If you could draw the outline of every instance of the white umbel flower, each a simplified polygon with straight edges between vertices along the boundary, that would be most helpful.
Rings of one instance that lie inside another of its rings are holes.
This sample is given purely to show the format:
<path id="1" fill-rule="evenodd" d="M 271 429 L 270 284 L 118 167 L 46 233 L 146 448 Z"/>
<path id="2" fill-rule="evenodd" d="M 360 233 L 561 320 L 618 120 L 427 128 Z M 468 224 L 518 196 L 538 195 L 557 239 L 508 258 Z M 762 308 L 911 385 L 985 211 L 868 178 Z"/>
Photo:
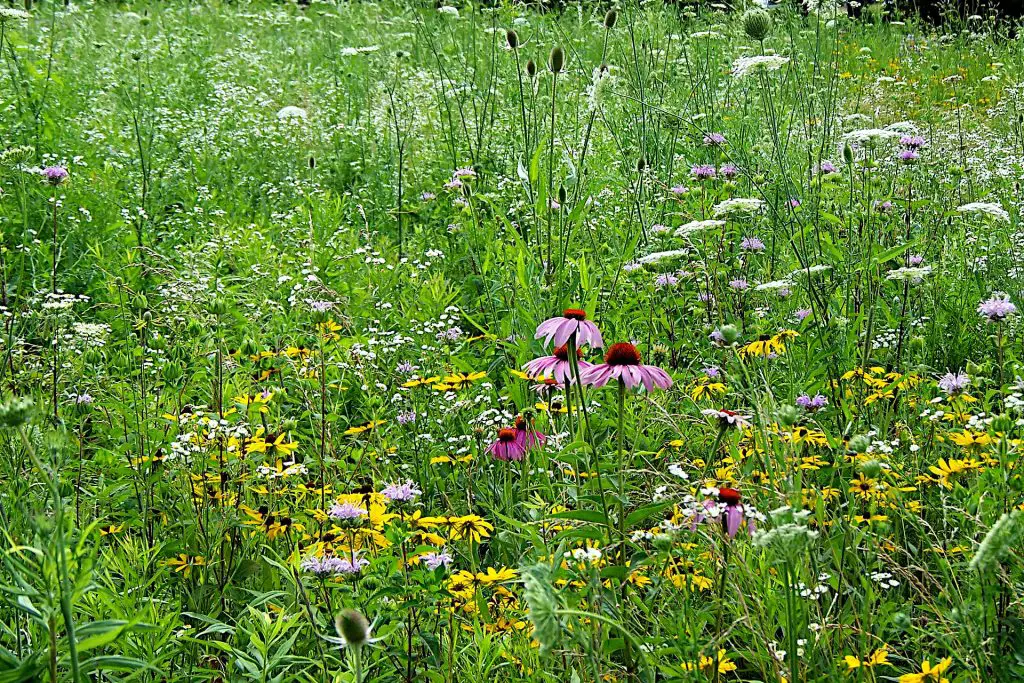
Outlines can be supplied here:
<path id="1" fill-rule="evenodd" d="M 695 220 L 677 228 L 673 234 L 677 237 L 683 237 L 707 230 L 721 227 L 725 225 L 725 221 L 719 220 Z"/>
<path id="2" fill-rule="evenodd" d="M 790 58 L 776 55 L 758 55 L 747 57 L 740 57 L 733 62 L 732 75 L 737 78 L 741 78 L 762 71 L 775 71 L 781 68 L 790 62 Z"/>
<path id="3" fill-rule="evenodd" d="M 756 213 L 762 210 L 764 203 L 762 200 L 755 198 L 740 198 L 738 197 L 725 200 L 713 207 L 713 215 L 720 218 L 722 217 L 748 215 Z"/>
<path id="4" fill-rule="evenodd" d="M 983 216 L 1005 222 L 1010 222 L 1010 214 L 997 203 L 973 202 L 958 207 L 957 212 Z"/>
<path id="5" fill-rule="evenodd" d="M 306 110 L 297 106 L 289 105 L 280 109 L 277 114 L 277 118 L 282 121 L 286 121 L 303 120 L 307 119 L 308 115 Z"/>

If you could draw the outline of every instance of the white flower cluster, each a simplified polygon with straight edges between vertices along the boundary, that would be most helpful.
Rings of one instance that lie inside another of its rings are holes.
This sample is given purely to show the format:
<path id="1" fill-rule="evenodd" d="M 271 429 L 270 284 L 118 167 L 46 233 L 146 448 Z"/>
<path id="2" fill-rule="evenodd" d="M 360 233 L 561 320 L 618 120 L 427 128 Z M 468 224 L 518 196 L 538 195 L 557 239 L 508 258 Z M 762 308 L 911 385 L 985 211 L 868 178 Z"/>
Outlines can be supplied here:
<path id="1" fill-rule="evenodd" d="M 760 71 L 775 71 L 781 68 L 790 62 L 790 58 L 776 55 L 758 55 L 747 57 L 740 57 L 733 62 L 732 75 L 737 78 L 742 78 Z"/>

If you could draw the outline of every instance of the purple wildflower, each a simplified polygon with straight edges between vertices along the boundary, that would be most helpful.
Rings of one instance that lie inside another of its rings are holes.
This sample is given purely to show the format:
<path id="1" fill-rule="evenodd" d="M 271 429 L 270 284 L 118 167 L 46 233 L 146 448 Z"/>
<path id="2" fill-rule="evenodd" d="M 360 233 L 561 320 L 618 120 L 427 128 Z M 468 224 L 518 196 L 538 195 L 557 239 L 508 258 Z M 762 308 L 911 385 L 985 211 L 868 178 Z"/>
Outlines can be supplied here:
<path id="1" fill-rule="evenodd" d="M 999 322 L 1016 313 L 1017 309 L 1015 305 L 1010 301 L 1008 295 L 1001 293 L 996 293 L 989 299 L 980 303 L 977 308 L 977 312 L 991 322 Z"/>
<path id="2" fill-rule="evenodd" d="M 51 166 L 42 169 L 41 174 L 48 183 L 54 186 L 62 184 L 69 176 L 67 169 L 61 166 Z"/>
<path id="3" fill-rule="evenodd" d="M 741 249 L 748 251 L 759 252 L 764 251 L 766 247 L 762 240 L 756 237 L 744 237 L 740 245 Z"/>
<path id="4" fill-rule="evenodd" d="M 959 371 L 955 373 L 948 372 L 938 380 L 938 387 L 948 395 L 953 395 L 958 394 L 965 390 L 970 384 L 970 378 L 964 371 Z"/>
<path id="5" fill-rule="evenodd" d="M 697 180 L 708 180 L 716 177 L 716 168 L 712 165 L 704 164 L 702 165 L 694 165 L 691 169 L 692 176 Z"/>
<path id="6" fill-rule="evenodd" d="M 409 503 L 413 501 L 422 494 L 422 491 L 415 486 L 410 480 L 403 483 L 394 483 L 390 484 L 381 491 L 381 494 L 390 501 L 398 503 Z"/>

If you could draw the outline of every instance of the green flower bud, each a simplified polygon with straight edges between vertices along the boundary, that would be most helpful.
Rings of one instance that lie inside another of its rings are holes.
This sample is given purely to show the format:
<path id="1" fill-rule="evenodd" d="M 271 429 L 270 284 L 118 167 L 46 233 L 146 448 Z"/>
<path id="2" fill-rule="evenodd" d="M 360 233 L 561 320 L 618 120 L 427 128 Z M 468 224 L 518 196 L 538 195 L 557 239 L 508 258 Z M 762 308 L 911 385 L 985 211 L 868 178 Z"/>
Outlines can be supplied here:
<path id="1" fill-rule="evenodd" d="M 25 423 L 28 419 L 32 411 L 33 405 L 32 400 L 28 398 L 19 398 L 15 397 L 7 400 L 0 404 L 0 427 L 15 428 Z"/>
<path id="2" fill-rule="evenodd" d="M 786 426 L 792 426 L 798 422 L 800 415 L 800 411 L 795 405 L 783 405 L 776 411 L 776 418 L 779 423 Z"/>
<path id="3" fill-rule="evenodd" d="M 851 452 L 861 454 L 867 452 L 871 445 L 870 438 L 865 435 L 854 435 L 849 441 L 848 447 Z"/>
<path id="4" fill-rule="evenodd" d="M 741 333 L 740 329 L 736 326 L 732 324 L 728 324 L 721 327 L 720 331 L 723 340 L 728 346 L 736 343 L 740 340 Z"/>
<path id="5" fill-rule="evenodd" d="M 339 637 L 343 638 L 348 645 L 357 646 L 361 646 L 369 640 L 370 636 L 370 625 L 365 616 L 356 610 L 350 609 L 345 609 L 335 618 L 335 627 Z"/>
<path id="6" fill-rule="evenodd" d="M 748 37 L 753 40 L 762 41 L 767 37 L 771 30 L 772 26 L 772 18 L 766 10 L 760 8 L 756 8 L 747 11 L 743 16 L 743 28 Z"/>
<path id="7" fill-rule="evenodd" d="M 876 460 L 870 460 L 863 463 L 860 468 L 860 472 L 866 477 L 874 479 L 880 476 L 882 472 L 882 464 Z"/>

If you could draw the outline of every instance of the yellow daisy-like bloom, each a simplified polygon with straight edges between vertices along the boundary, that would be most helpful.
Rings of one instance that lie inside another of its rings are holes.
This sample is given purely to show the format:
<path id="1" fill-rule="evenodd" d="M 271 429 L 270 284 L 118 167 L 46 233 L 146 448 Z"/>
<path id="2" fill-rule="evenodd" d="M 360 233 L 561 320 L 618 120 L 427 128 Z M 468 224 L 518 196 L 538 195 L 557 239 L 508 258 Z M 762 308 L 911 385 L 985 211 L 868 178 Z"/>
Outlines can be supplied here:
<path id="1" fill-rule="evenodd" d="M 339 333 L 343 328 L 338 324 L 332 320 L 328 320 L 317 325 L 317 329 L 321 336 L 326 341 L 336 341 L 341 338 Z"/>
<path id="2" fill-rule="evenodd" d="M 899 679 L 899 683 L 948 683 L 949 679 L 943 675 L 951 665 L 952 659 L 948 657 L 939 662 L 933 667 L 928 660 L 923 660 L 920 673 L 912 673 L 901 675 Z"/>
<path id="3" fill-rule="evenodd" d="M 446 376 L 439 382 L 433 385 L 432 388 L 438 391 L 450 391 L 459 389 L 487 376 L 485 372 L 473 372 L 471 373 L 457 373 Z"/>
<path id="4" fill-rule="evenodd" d="M 255 405 L 260 413 L 266 414 L 269 410 L 267 405 L 274 397 L 274 392 L 266 391 L 251 396 L 244 394 L 236 396 L 233 400 L 244 408 L 248 408 Z"/>
<path id="5" fill-rule="evenodd" d="M 953 487 L 953 480 L 961 475 L 971 471 L 979 470 L 983 467 L 979 461 L 972 458 L 960 459 L 944 459 L 940 458 L 938 462 L 937 466 L 930 466 L 928 470 L 935 475 L 935 481 L 945 488 L 950 489 Z"/>
<path id="6" fill-rule="evenodd" d="M 483 585 L 489 585 L 514 579 L 517 575 L 516 571 L 507 567 L 503 567 L 497 570 L 489 566 L 485 572 L 478 572 L 475 577 L 478 582 Z"/>
<path id="7" fill-rule="evenodd" d="M 456 597 L 467 600 L 471 598 L 475 592 L 476 584 L 475 576 L 470 572 L 466 570 L 461 570 L 452 574 L 446 586 L 449 593 Z"/>
<path id="8" fill-rule="evenodd" d="M 463 539 L 467 539 L 475 543 L 480 543 L 483 538 L 489 537 L 494 528 L 491 524 L 479 516 L 473 514 L 459 517 L 449 517 L 450 533 L 450 539 L 454 541 Z"/>
<path id="9" fill-rule="evenodd" d="M 871 668 L 875 666 L 890 665 L 888 658 L 888 650 L 886 645 L 874 651 L 867 659 L 862 660 L 852 655 L 848 655 L 844 657 L 844 664 L 848 667 L 847 671 L 851 671 L 861 667 Z"/>
<path id="10" fill-rule="evenodd" d="M 713 674 L 717 661 L 717 670 L 720 675 L 727 674 L 737 669 L 736 664 L 731 661 L 727 653 L 724 649 L 719 649 L 716 657 L 704 655 L 700 657 L 699 663 L 687 662 L 683 665 L 687 671 L 693 671 L 698 669 L 706 674 Z"/>
<path id="11" fill-rule="evenodd" d="M 346 435 L 355 435 L 370 431 L 386 423 L 386 420 L 374 420 L 362 425 L 349 427 L 344 433 Z"/>
<path id="12" fill-rule="evenodd" d="M 424 385 L 430 385 L 440 381 L 440 376 L 430 376 L 432 377 L 413 379 L 408 381 L 400 385 L 404 388 L 413 388 Z"/>
<path id="13" fill-rule="evenodd" d="M 857 478 L 850 482 L 849 492 L 855 494 L 858 498 L 865 499 L 869 499 L 878 495 L 879 490 L 878 483 L 875 479 L 867 477 L 862 473 L 859 473 Z"/>
<path id="14" fill-rule="evenodd" d="M 250 440 L 246 447 L 246 454 L 257 453 L 270 453 L 284 456 L 288 456 L 298 448 L 298 443 L 285 441 L 287 434 L 284 432 L 277 434 L 272 433 L 264 436 L 264 429 L 260 427 Z"/>
<path id="15" fill-rule="evenodd" d="M 726 392 L 726 387 L 724 383 L 720 382 L 714 382 L 708 376 L 703 376 L 691 387 L 690 394 L 692 400 L 697 401 L 703 398 L 710 398 L 716 395 L 724 395 Z"/>
<path id="16" fill-rule="evenodd" d="M 974 432 L 966 429 L 960 433 L 952 433 L 948 435 L 950 440 L 965 450 L 978 450 L 991 445 L 996 441 L 992 436 L 983 432 Z"/>
<path id="17" fill-rule="evenodd" d="M 200 556 L 195 556 L 191 557 L 184 553 L 180 553 L 177 557 L 170 559 L 165 562 L 166 566 L 173 567 L 175 573 L 180 573 L 186 578 L 190 576 L 193 568 L 205 566 L 206 562 L 204 557 Z"/>

